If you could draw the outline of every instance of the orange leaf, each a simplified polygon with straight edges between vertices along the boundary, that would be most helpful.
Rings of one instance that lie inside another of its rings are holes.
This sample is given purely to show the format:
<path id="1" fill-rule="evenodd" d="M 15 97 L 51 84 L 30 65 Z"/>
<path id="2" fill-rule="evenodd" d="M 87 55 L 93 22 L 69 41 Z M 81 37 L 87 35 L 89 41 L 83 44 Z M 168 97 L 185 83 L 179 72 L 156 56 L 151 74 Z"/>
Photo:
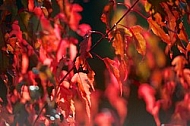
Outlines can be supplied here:
<path id="1" fill-rule="evenodd" d="M 137 40 L 135 44 L 136 44 L 136 46 L 138 53 L 142 54 L 140 55 L 145 55 L 146 51 L 146 41 L 143 35 L 142 34 L 143 28 L 142 27 L 137 25 L 138 26 L 134 26 L 129 29 L 131 30 L 133 35 L 136 40 Z"/>
<path id="2" fill-rule="evenodd" d="M 115 77 L 119 85 L 120 91 L 121 95 L 122 93 L 122 83 L 120 78 L 120 74 L 118 66 L 119 66 L 117 62 L 108 58 L 104 58 L 103 60 L 109 72 L 113 74 Z"/>
<path id="3" fill-rule="evenodd" d="M 180 75 L 182 75 L 183 70 L 185 66 L 185 64 L 187 64 L 188 63 L 184 56 L 178 56 L 174 58 L 172 62 L 172 65 L 174 65 L 174 68 L 177 73 L 178 77 Z"/>
<path id="4" fill-rule="evenodd" d="M 125 42 L 125 34 L 124 29 L 120 28 L 121 29 L 117 29 L 115 32 L 114 40 L 113 41 L 112 45 L 114 48 L 115 49 L 115 53 L 116 55 L 120 55 L 122 58 L 123 60 L 124 57 L 126 45 Z"/>
<path id="5" fill-rule="evenodd" d="M 78 72 L 80 73 L 77 73 L 72 77 L 71 82 L 73 83 L 77 83 L 78 85 L 79 91 L 82 97 L 86 104 L 86 109 L 88 117 L 90 118 L 90 111 L 89 111 L 91 106 L 90 93 L 91 95 L 90 88 L 93 88 L 94 90 L 93 83 L 91 80 L 90 81 L 86 73 Z"/>
<path id="6" fill-rule="evenodd" d="M 179 24 L 179 28 L 180 30 L 178 34 L 177 34 L 179 39 L 184 41 L 187 42 L 188 42 L 188 36 L 185 30 L 182 22 Z"/>
<path id="7" fill-rule="evenodd" d="M 160 37 L 162 41 L 166 42 L 167 44 L 171 43 L 170 40 L 169 35 L 168 37 L 168 33 L 167 35 L 164 30 L 158 25 L 156 21 L 152 20 L 151 16 L 150 18 L 147 19 L 148 22 L 150 27 L 155 35 L 159 36 Z"/>
<path id="8" fill-rule="evenodd" d="M 176 18 L 175 17 L 170 10 L 167 4 L 163 2 L 162 5 L 163 6 L 165 11 L 167 14 L 168 21 L 167 19 L 168 23 L 167 27 L 171 30 L 168 30 L 168 33 L 170 37 L 171 43 L 174 43 L 176 40 L 176 35 L 175 31 L 176 27 Z"/>

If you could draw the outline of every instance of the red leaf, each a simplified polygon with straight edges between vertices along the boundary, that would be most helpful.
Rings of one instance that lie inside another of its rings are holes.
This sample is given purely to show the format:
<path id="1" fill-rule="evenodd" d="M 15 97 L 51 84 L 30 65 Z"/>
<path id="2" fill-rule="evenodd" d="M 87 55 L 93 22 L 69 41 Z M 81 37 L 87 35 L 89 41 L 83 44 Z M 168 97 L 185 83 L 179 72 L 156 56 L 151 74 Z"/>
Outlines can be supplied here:
<path id="1" fill-rule="evenodd" d="M 143 99 L 145 101 L 146 105 L 146 109 L 149 113 L 153 115 L 154 118 L 157 125 L 158 126 L 160 125 L 160 121 L 158 115 L 159 114 L 158 111 L 159 113 L 160 104 L 158 101 L 157 103 L 155 98 L 154 94 L 155 96 L 155 91 L 150 85 L 145 83 L 146 84 L 142 84 L 139 86 L 138 93 L 139 97 Z"/>
<path id="2" fill-rule="evenodd" d="M 174 65 L 174 68 L 177 73 L 178 77 L 180 75 L 182 75 L 183 70 L 185 66 L 185 64 L 187 64 L 188 63 L 184 56 L 178 56 L 174 58 L 172 62 L 172 65 Z"/>
<path id="3" fill-rule="evenodd" d="M 29 11 L 33 11 L 34 7 L 34 0 L 28 0 L 28 9 Z"/>
<path id="4" fill-rule="evenodd" d="M 91 29 L 90 25 L 86 24 L 80 24 L 78 28 L 77 33 L 81 36 L 85 36 L 88 32 L 89 34 L 89 32 Z"/>

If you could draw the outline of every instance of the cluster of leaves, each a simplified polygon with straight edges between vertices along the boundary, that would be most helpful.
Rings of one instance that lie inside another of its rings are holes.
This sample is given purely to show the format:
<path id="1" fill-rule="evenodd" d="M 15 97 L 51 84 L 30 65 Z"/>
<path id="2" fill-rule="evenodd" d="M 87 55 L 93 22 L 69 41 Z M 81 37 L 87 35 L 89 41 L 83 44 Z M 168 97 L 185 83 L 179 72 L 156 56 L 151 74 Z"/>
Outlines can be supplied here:
<path id="1" fill-rule="evenodd" d="M 190 63 L 189 58 L 190 45 L 188 40 L 188 36 L 183 23 L 184 16 L 189 17 L 189 5 L 188 1 L 182 0 L 171 1 L 173 0 L 145 1 L 143 5 L 149 14 L 147 21 L 152 32 L 148 31 L 140 25 L 134 25 L 130 26 L 120 23 L 126 15 L 133 11 L 134 7 L 140 0 L 136 0 L 131 6 L 124 4 L 128 9 L 118 20 L 112 27 L 110 21 L 112 11 L 117 10 L 118 2 L 111 0 L 104 8 L 101 17 L 102 22 L 106 24 L 106 34 L 101 33 L 102 37 L 93 45 L 91 45 L 91 34 L 100 32 L 92 31 L 90 25 L 79 23 L 82 18 L 80 13 L 83 9 L 79 4 L 70 2 L 69 0 L 58 0 L 54 1 L 44 0 L 23 0 L 19 1 L 13 0 L 5 0 L 0 7 L 1 18 L 0 23 L 1 31 L 0 38 L 3 38 L 0 46 L 2 50 L 1 56 L 3 63 L 1 63 L 1 84 L 5 90 L 1 97 L 1 114 L 8 114 L 0 117 L 0 123 L 4 124 L 23 125 L 39 125 L 43 124 L 48 125 L 54 124 L 59 125 L 75 125 L 75 109 L 74 100 L 79 97 L 85 103 L 87 115 L 91 119 L 90 109 L 91 105 L 91 91 L 95 90 L 93 85 L 95 73 L 89 64 L 87 59 L 95 56 L 103 61 L 108 71 L 115 81 L 117 89 L 122 96 L 123 89 L 123 85 L 133 73 L 133 68 L 139 60 L 134 59 L 140 57 L 145 57 L 152 71 L 155 67 L 151 61 L 150 57 L 154 57 L 150 51 L 155 43 L 150 44 L 153 40 L 151 37 L 153 33 L 167 44 L 165 51 L 172 59 L 173 68 L 167 68 L 163 71 L 152 74 L 150 84 L 144 83 L 139 85 L 139 97 L 143 98 L 146 103 L 146 108 L 148 112 L 152 114 L 158 126 L 161 124 L 159 117 L 159 111 L 161 107 L 166 110 L 172 106 L 172 97 L 179 84 L 182 89 L 182 98 L 178 101 L 173 115 L 171 119 L 171 123 L 185 125 L 189 119 L 189 106 L 190 69 L 185 66 Z M 115 53 L 114 59 L 107 57 L 103 58 L 96 54 L 92 53 L 94 48 L 104 39 L 106 39 L 111 43 Z M 173 53 L 172 49 L 175 45 L 181 55 L 173 57 Z M 84 38 L 80 43 L 74 33 Z M 138 56 L 134 58 L 131 49 L 133 47 Z M 154 94 L 159 94 L 160 98 L 157 100 Z M 159 67 L 163 67 L 163 64 L 157 63 Z M 160 75 L 161 78 L 155 77 Z M 79 50 L 76 49 L 79 45 Z"/>

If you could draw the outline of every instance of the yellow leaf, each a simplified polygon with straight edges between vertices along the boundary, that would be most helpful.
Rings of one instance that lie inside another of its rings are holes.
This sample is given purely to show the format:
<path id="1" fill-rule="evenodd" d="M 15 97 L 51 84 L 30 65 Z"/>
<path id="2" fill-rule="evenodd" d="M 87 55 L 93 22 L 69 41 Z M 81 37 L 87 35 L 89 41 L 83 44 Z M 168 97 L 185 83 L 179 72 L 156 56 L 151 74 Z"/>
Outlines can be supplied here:
<path id="1" fill-rule="evenodd" d="M 135 39 L 137 40 L 135 44 L 136 44 L 136 46 L 138 53 L 142 54 L 140 55 L 145 55 L 146 53 L 146 41 L 143 35 L 142 34 L 143 28 L 140 26 L 134 26 L 129 29 L 132 31 L 132 32 Z"/>

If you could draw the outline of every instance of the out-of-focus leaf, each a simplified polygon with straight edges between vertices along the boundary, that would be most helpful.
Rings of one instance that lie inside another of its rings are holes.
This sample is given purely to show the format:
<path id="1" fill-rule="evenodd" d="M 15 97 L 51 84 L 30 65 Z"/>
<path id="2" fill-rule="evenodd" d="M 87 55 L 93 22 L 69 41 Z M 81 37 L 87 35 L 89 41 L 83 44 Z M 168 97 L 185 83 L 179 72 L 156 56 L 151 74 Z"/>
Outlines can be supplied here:
<path id="1" fill-rule="evenodd" d="M 155 97 L 155 93 L 156 93 L 154 89 L 148 84 L 144 83 L 146 84 L 142 84 L 139 86 L 138 93 L 139 97 L 143 99 L 145 101 L 146 105 L 146 109 L 149 113 L 153 115 L 154 118 L 157 125 L 158 126 L 160 125 L 160 121 L 158 116 L 159 112 L 158 114 L 160 107 L 160 103 L 156 101 Z"/>
<path id="2" fill-rule="evenodd" d="M 34 4 L 34 0 L 28 0 L 28 9 L 29 11 L 33 11 L 34 7 L 35 7 Z"/>
<path id="3" fill-rule="evenodd" d="M 27 54 L 22 54 L 22 66 L 21 73 L 24 74 L 27 72 L 29 64 L 29 60 Z"/>
<path id="4" fill-rule="evenodd" d="M 115 61 L 108 58 L 104 58 L 103 60 L 109 72 L 114 75 L 118 83 L 120 90 L 121 95 L 122 93 L 122 83 L 120 77 L 120 72 L 118 66 L 119 68 L 119 66 L 118 62 Z"/>
<path id="5" fill-rule="evenodd" d="M 115 3 L 114 0 L 110 0 L 108 4 L 104 7 L 101 17 L 101 21 L 106 24 L 107 29 L 109 29 L 110 25 L 109 23 L 110 21 L 110 14 L 113 8 Z"/>
<path id="6" fill-rule="evenodd" d="M 140 55 L 145 55 L 146 53 L 146 41 L 143 35 L 142 34 L 143 28 L 140 26 L 134 26 L 129 29 L 131 30 L 134 37 L 136 41 L 137 42 L 135 42 L 138 53 L 142 54 Z"/>
<path id="7" fill-rule="evenodd" d="M 149 12 L 152 5 L 147 1 L 145 1 L 145 8 L 146 12 Z"/>
<path id="8" fill-rule="evenodd" d="M 118 29 L 113 33 L 115 33 L 114 38 L 112 45 L 113 46 L 115 50 L 115 54 L 121 56 L 122 60 L 123 59 L 126 52 L 126 48 L 125 35 L 124 29 L 120 28 L 122 29 Z"/>
<path id="9" fill-rule="evenodd" d="M 167 44 L 171 43 L 170 40 L 169 35 L 168 37 L 168 33 L 167 35 L 164 30 L 158 25 L 156 21 L 152 20 L 152 18 L 148 18 L 147 20 L 151 29 L 152 29 L 153 33 L 161 38 L 161 40 L 167 43 Z"/>
<path id="10" fill-rule="evenodd" d="M 81 95 L 86 104 L 86 109 L 88 117 L 90 118 L 90 112 L 91 102 L 90 97 L 91 91 L 90 93 L 90 88 L 93 88 L 94 89 L 92 82 L 90 81 L 86 73 L 78 72 L 80 73 L 77 73 L 73 76 L 71 80 L 73 84 L 74 83 L 78 83 L 78 87 Z"/>
<path id="11" fill-rule="evenodd" d="M 172 62 L 172 65 L 174 65 L 174 68 L 177 73 L 178 76 L 182 75 L 183 70 L 185 66 L 185 64 L 187 64 L 188 63 L 184 56 L 178 56 L 174 58 Z"/>
<path id="12" fill-rule="evenodd" d="M 183 70 L 184 79 L 185 79 L 189 87 L 190 85 L 190 69 L 187 69 L 187 68 Z"/>

